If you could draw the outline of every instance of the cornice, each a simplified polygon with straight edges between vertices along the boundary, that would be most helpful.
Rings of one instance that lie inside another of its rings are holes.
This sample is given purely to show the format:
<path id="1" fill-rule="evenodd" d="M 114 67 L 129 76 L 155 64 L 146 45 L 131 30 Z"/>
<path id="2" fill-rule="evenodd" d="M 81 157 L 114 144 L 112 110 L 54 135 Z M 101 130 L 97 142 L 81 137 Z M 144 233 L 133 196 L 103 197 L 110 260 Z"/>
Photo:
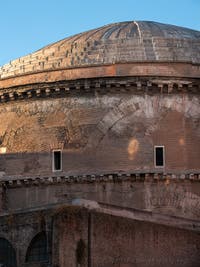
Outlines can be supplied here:
<path id="1" fill-rule="evenodd" d="M 120 93 L 131 92 L 135 94 L 163 94 L 186 93 L 199 94 L 200 90 L 200 79 L 178 79 L 174 77 L 169 78 L 167 77 L 139 77 L 110 77 L 98 78 L 82 79 L 67 81 L 63 81 L 53 82 L 22 85 L 9 88 L 5 88 L 0 90 L 0 103 L 6 103 L 10 101 L 16 101 L 32 99 L 40 99 L 56 97 L 65 97 L 76 94 L 84 95 L 97 93 L 101 94 L 116 93 Z"/>

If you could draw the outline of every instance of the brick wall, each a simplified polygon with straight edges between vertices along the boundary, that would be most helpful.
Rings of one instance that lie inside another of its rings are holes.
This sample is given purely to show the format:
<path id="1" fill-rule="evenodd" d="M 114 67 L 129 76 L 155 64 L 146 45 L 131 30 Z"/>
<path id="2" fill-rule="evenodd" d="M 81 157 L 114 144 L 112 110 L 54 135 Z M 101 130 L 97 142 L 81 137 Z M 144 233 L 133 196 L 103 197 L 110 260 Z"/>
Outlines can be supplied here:
<path id="1" fill-rule="evenodd" d="M 58 236 L 60 240 L 60 247 L 63 247 L 60 251 L 60 260 L 59 262 L 61 267 L 69 266 L 74 267 L 76 266 L 76 261 L 74 255 L 78 238 L 82 237 L 85 242 L 86 247 L 89 252 L 88 256 L 89 266 L 98 267 L 108 267 L 112 266 L 121 267 L 131 267 L 136 265 L 139 267 L 161 267 L 177 267 L 181 266 L 188 267 L 199 267 L 200 238 L 198 234 L 196 233 L 155 224 L 134 221 L 96 213 L 92 213 L 90 223 L 86 225 L 83 224 L 87 222 L 82 221 L 82 226 L 84 230 L 88 229 L 89 233 L 89 237 L 88 242 L 84 240 L 84 236 L 79 228 L 80 224 L 74 221 L 73 228 L 70 227 L 71 223 L 67 218 L 64 225 L 60 225 L 62 230 Z M 85 266 L 84 263 L 79 266 Z M 66 229 L 71 229 L 70 231 Z"/>
<path id="2" fill-rule="evenodd" d="M 154 94 L 155 95 L 130 93 L 100 94 L 86 96 L 80 95 L 63 98 L 54 98 L 7 103 L 0 105 L 0 113 L 1 127 L 0 131 L 1 147 L 6 149 L 6 154 L 2 154 L 0 160 L 1 174 L 6 176 L 21 175 L 52 175 L 52 149 L 63 149 L 63 174 L 99 174 L 112 172 L 132 172 L 136 171 L 151 172 L 156 171 L 174 173 L 198 172 L 200 168 L 200 123 L 199 94 L 174 94 L 170 95 Z M 166 154 L 165 167 L 159 169 L 154 167 L 154 145 L 164 145 Z"/>
<path id="3" fill-rule="evenodd" d="M 93 218 L 92 239 L 91 243 L 92 265 L 94 267 L 108 267 L 112 266 L 121 267 L 130 267 L 134 266 L 143 267 L 161 267 L 159 266 L 168 267 L 188 267 L 199 267 L 200 238 L 199 235 L 189 232 L 159 225 L 141 222 L 125 220 L 123 219 L 95 214 Z"/>
<path id="4" fill-rule="evenodd" d="M 0 220 L 0 238 L 5 238 L 11 243 L 16 252 L 17 266 L 44 267 L 50 266 L 46 263 L 26 263 L 25 258 L 27 250 L 32 239 L 41 231 L 46 231 L 49 240 L 48 247 L 50 254 L 49 264 L 53 267 L 77 267 L 78 265 L 82 267 L 90 266 L 95 267 L 108 267 L 112 266 L 121 267 L 131 267 L 136 264 L 139 267 L 161 267 L 159 266 L 168 267 L 198 267 L 200 258 L 200 237 L 198 231 L 190 231 L 162 225 L 122 218 L 95 212 L 89 212 L 84 208 L 61 205 L 51 209 L 44 207 L 39 210 L 32 210 L 14 213 L 9 215 L 1 215 Z"/>
<path id="5" fill-rule="evenodd" d="M 86 199 L 118 206 L 142 210 L 146 210 L 168 215 L 176 216 L 186 218 L 199 220 L 200 216 L 200 183 L 197 181 L 187 181 L 183 180 L 171 181 L 167 180 L 161 181 L 119 181 L 101 182 L 97 180 L 93 182 L 78 182 L 74 181 L 68 182 L 61 182 L 49 184 L 31 185 L 25 185 L 9 187 L 1 192 L 4 205 L 1 209 L 13 211 L 17 209 L 39 207 L 37 206 L 60 203 L 71 203 L 72 200 L 77 199 Z"/>

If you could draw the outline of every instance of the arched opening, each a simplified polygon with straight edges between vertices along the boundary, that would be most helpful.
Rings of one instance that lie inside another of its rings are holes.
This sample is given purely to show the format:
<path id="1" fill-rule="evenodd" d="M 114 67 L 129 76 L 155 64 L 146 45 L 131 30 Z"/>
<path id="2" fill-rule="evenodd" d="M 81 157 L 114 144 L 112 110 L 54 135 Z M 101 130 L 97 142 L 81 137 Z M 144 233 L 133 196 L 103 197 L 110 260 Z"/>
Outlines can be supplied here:
<path id="1" fill-rule="evenodd" d="M 47 237 L 45 232 L 40 232 L 33 238 L 28 248 L 26 255 L 26 262 L 47 262 L 49 259 L 47 247 Z"/>
<path id="2" fill-rule="evenodd" d="M 16 258 L 16 253 L 12 245 L 9 241 L 4 238 L 0 238 L 0 266 L 7 267 L 17 267 Z"/>

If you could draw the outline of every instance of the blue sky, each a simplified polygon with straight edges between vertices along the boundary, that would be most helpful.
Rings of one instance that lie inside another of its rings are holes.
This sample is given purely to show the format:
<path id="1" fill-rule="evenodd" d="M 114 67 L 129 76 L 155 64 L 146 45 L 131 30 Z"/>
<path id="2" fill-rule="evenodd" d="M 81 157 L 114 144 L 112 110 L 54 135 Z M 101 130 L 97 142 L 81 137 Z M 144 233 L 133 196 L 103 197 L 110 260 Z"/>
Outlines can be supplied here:
<path id="1" fill-rule="evenodd" d="M 156 21 L 195 29 L 200 31 L 200 0 L 73 0 L 1 0 L 0 11 L 0 27 L 1 31 L 0 48 L 0 66 L 14 59 L 32 52 L 48 44 L 59 40 L 71 35 L 111 23 L 115 22 L 133 20 L 143 20 Z"/>

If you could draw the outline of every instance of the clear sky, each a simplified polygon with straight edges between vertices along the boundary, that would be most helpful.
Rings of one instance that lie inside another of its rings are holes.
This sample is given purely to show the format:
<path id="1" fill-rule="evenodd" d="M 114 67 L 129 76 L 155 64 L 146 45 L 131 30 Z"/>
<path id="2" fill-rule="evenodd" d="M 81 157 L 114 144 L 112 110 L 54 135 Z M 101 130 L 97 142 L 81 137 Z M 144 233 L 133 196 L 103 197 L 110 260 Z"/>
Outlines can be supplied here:
<path id="1" fill-rule="evenodd" d="M 0 66 L 12 60 L 27 54 L 39 49 L 44 46 L 74 34 L 115 22 L 134 20 L 145 20 L 161 22 L 195 29 L 200 31 L 200 0 L 0 0 L 0 26 L 1 32 L 0 37 Z"/>

